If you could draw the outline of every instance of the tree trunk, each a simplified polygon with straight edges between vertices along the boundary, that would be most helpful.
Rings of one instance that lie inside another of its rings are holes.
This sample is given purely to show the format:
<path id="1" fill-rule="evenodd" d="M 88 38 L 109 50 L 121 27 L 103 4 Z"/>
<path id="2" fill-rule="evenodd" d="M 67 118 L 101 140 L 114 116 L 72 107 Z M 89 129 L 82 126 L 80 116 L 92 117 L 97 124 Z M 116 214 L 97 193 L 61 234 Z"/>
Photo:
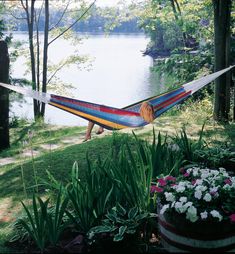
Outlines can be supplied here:
<path id="1" fill-rule="evenodd" d="M 42 92 L 47 92 L 47 76 L 48 52 L 48 42 L 49 24 L 49 0 L 45 0 L 45 19 L 44 36 L 44 40 L 43 57 L 43 71 L 42 88 Z M 44 117 L 45 113 L 45 103 L 42 103 L 40 115 L 42 116 L 40 117 Z"/>
<path id="2" fill-rule="evenodd" d="M 29 41 L 30 59 L 31 59 L 30 64 L 31 62 L 31 74 L 32 88 L 33 90 L 37 90 L 36 83 L 36 67 L 34 49 L 34 38 L 33 40 L 34 34 L 34 24 L 35 8 L 34 3 L 35 5 L 35 0 L 31 0 L 31 6 L 29 11 L 29 8 L 28 1 L 26 1 L 26 5 L 25 10 L 27 18 L 28 31 Z M 40 115 L 40 102 L 34 99 L 33 98 L 34 112 L 34 118 L 36 121 Z"/>
<path id="3" fill-rule="evenodd" d="M 230 65 L 230 24 L 231 4 L 231 0 L 213 0 L 214 12 L 214 36 L 215 52 L 214 50 L 215 58 L 215 71 L 218 71 L 227 67 Z M 215 89 L 214 112 L 214 119 L 218 121 L 228 121 L 229 117 L 230 105 L 230 84 L 231 76 L 230 72 L 216 79 L 215 84 Z"/>
<path id="4" fill-rule="evenodd" d="M 5 88 L 1 87 L 0 88 L 0 151 L 2 150 L 10 147 L 9 128 L 9 90 Z M 9 59 L 7 43 L 4 41 L 0 41 L 0 82 L 5 83 L 9 83 Z"/>

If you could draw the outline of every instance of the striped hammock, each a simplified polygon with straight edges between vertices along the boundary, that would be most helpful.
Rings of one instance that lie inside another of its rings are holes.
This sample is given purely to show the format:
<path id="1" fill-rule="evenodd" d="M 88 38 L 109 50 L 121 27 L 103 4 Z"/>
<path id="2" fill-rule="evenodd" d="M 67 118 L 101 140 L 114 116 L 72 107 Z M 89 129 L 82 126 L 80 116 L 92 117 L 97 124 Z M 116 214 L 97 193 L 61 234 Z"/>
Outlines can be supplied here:
<path id="1" fill-rule="evenodd" d="M 177 104 L 178 104 L 206 85 L 213 81 L 218 77 L 231 69 L 235 66 L 232 66 L 227 68 L 206 76 L 194 81 L 188 83 L 178 88 L 166 93 L 148 98 L 144 100 L 120 109 L 112 107 L 93 103 L 46 93 L 39 92 L 33 90 L 7 84 L 0 83 L 1 86 L 25 95 L 63 110 L 95 123 L 107 129 L 113 130 L 117 130 L 129 127 L 140 127 L 149 124 L 139 115 L 140 108 L 143 101 L 148 101 L 153 106 L 155 119 L 163 113 Z"/>

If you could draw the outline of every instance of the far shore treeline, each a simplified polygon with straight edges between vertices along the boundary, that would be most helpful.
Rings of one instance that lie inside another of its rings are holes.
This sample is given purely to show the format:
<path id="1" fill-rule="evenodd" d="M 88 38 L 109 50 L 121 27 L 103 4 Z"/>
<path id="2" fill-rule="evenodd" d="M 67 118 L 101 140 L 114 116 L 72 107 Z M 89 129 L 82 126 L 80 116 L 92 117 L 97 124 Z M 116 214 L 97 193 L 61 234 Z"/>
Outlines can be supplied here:
<path id="1" fill-rule="evenodd" d="M 77 32 L 107 32 L 107 31 L 115 33 L 143 33 L 143 31 L 138 24 L 138 17 L 131 16 L 120 19 L 116 17 L 123 17 L 121 13 L 122 11 L 117 7 L 108 7 L 102 8 L 94 6 L 89 14 L 89 16 L 77 23 L 72 29 Z M 20 9 L 14 12 L 14 16 L 21 18 L 17 19 L 12 18 L 12 16 L 8 15 L 4 17 L 5 23 L 11 24 L 11 31 L 23 31 L 27 32 L 28 30 L 27 23 L 20 19 L 25 17 L 24 10 Z M 56 24 L 58 20 L 58 17 L 62 17 L 64 9 L 60 8 L 50 10 L 50 22 Z M 42 11 L 41 16 L 38 25 L 39 31 L 44 31 L 44 23 L 45 19 L 44 17 L 45 15 Z M 60 28 L 68 26 L 69 19 L 65 18 L 60 22 Z M 37 8 L 37 12 L 40 12 L 39 8 Z"/>

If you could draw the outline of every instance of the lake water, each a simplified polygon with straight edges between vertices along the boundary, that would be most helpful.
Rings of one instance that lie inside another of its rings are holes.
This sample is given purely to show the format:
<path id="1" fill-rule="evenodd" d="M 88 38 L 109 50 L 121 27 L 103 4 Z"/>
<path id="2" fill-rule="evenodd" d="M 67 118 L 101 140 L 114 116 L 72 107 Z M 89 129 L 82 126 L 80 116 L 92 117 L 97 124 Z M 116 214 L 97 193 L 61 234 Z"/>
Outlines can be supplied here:
<path id="1" fill-rule="evenodd" d="M 107 35 L 89 35 L 87 39 L 85 35 L 80 36 L 84 38 L 82 44 L 76 45 L 71 45 L 66 41 L 62 39 L 58 40 L 49 47 L 49 60 L 54 63 L 58 62 L 63 58 L 72 54 L 74 50 L 78 50 L 80 54 L 84 54 L 90 56 L 92 64 L 89 69 L 79 69 L 74 65 L 63 69 L 59 74 L 63 88 L 65 83 L 71 83 L 75 88 L 65 91 L 49 90 L 48 92 L 75 98 L 96 103 L 117 107 L 123 107 L 159 93 L 164 89 L 164 82 L 157 79 L 155 75 L 150 70 L 152 63 L 152 59 L 147 56 L 143 56 L 142 53 L 147 46 L 148 40 L 144 35 L 123 34 Z M 87 121 L 68 113 L 48 105 L 46 109 L 45 121 L 52 124 L 74 126 L 82 126 L 87 124 Z M 12 110 L 16 116 L 31 119 L 33 118 L 33 113 L 32 100 L 28 98 L 23 104 L 13 103 Z M 27 70 L 25 57 L 21 56 L 14 64 L 12 70 L 14 78 L 27 77 L 26 70 Z M 27 34 L 15 34 L 14 38 L 20 40 L 27 40 Z"/>

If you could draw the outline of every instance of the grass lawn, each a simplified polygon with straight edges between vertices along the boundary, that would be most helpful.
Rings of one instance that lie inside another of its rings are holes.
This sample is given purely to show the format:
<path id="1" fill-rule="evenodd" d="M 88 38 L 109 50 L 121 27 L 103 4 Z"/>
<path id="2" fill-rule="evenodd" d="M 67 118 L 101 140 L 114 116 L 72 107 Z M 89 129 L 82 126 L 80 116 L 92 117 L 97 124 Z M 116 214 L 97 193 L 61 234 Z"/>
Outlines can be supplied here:
<path id="1" fill-rule="evenodd" d="M 10 149 L 0 153 L 0 162 L 5 158 L 11 157 L 12 163 L 0 166 L 0 253 L 10 252 L 10 249 L 4 247 L 4 242 L 8 237 L 11 232 L 10 224 L 21 214 L 22 208 L 20 201 L 27 200 L 24 191 L 22 177 L 22 173 L 24 177 L 24 183 L 27 189 L 28 198 L 32 192 L 32 186 L 35 185 L 35 176 L 36 173 L 38 181 L 48 179 L 47 170 L 59 181 L 66 183 L 69 179 L 70 172 L 75 161 L 77 161 L 79 167 L 82 173 L 86 168 L 86 153 L 93 161 L 99 157 L 103 158 L 106 156 L 109 149 L 114 143 L 114 138 L 120 142 L 123 137 L 123 133 L 131 134 L 131 130 L 127 130 L 112 134 L 112 132 L 104 132 L 109 135 L 102 134 L 99 138 L 93 138 L 90 142 L 81 143 L 85 133 L 85 127 L 58 127 L 41 124 L 25 124 L 20 127 L 11 129 L 11 141 L 12 145 Z M 155 131 L 165 133 L 170 136 L 180 131 L 182 126 L 186 126 L 187 133 L 194 139 L 197 138 L 202 126 L 204 116 L 198 116 L 199 120 L 195 118 L 187 112 L 183 111 L 181 115 L 168 115 L 158 118 L 154 123 L 142 128 L 134 130 L 138 137 L 152 141 L 152 130 L 154 126 Z M 235 145 L 235 124 L 223 125 L 219 125 L 212 121 L 208 121 L 205 126 L 204 137 L 209 145 L 226 145 L 230 147 Z M 46 194 L 44 186 L 39 188 L 42 195 Z"/>

